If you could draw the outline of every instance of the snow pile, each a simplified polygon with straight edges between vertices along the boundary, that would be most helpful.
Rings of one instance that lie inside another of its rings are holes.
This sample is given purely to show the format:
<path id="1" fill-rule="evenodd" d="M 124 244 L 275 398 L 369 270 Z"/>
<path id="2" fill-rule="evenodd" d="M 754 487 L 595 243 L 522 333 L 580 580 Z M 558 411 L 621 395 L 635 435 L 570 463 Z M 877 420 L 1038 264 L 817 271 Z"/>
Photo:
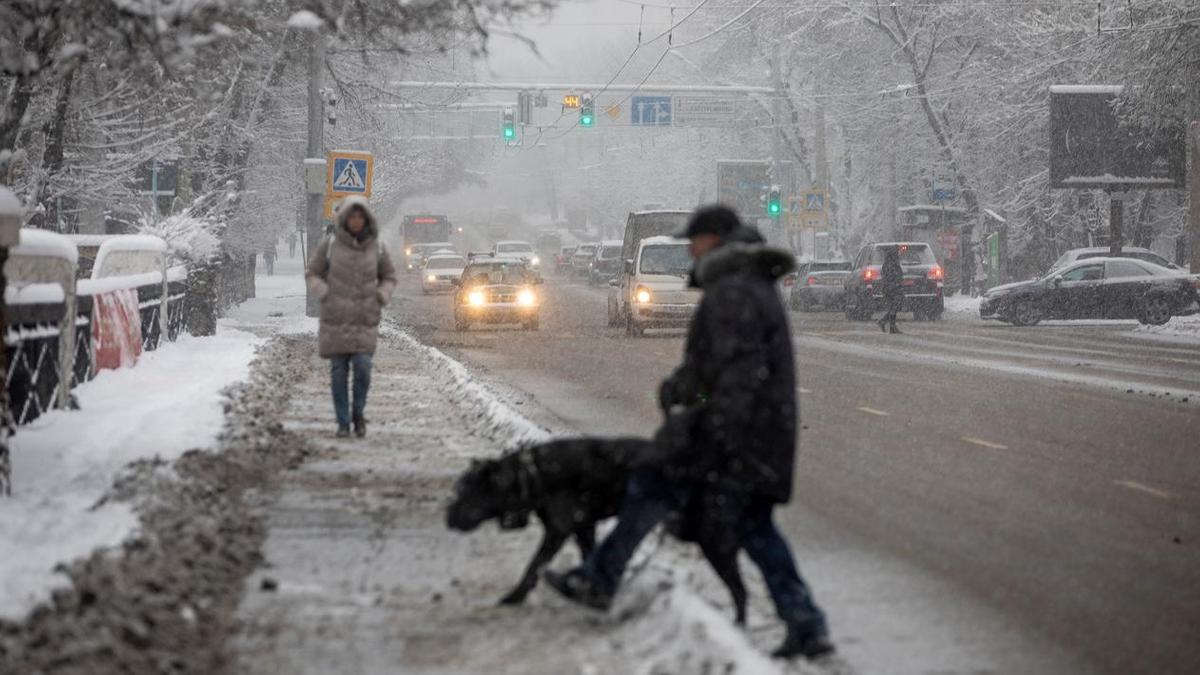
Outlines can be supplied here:
<path id="1" fill-rule="evenodd" d="M 324 21 L 318 16 L 310 10 L 301 10 L 292 14 L 287 21 L 287 27 L 298 30 L 309 30 L 316 31 L 321 29 L 324 25 Z"/>
<path id="2" fill-rule="evenodd" d="M 953 314 L 965 314 L 978 317 L 982 297 L 972 297 L 959 294 L 944 297 L 944 306 L 945 312 Z"/>
<path id="3" fill-rule="evenodd" d="M 537 425 L 506 404 L 489 388 L 471 375 L 464 365 L 437 349 L 423 344 L 406 332 L 389 330 L 385 324 L 384 330 L 393 335 L 407 347 L 425 356 L 434 367 L 437 376 L 445 382 L 443 389 L 455 404 L 470 412 L 472 419 L 477 422 L 475 432 L 482 436 L 509 446 L 547 440 L 550 436 L 549 431 Z"/>
<path id="4" fill-rule="evenodd" d="M 0 616 L 19 618 L 67 579 L 53 570 L 58 563 L 85 556 L 96 548 L 116 546 L 135 530 L 138 520 L 125 503 L 99 503 L 125 465 L 135 460 L 157 456 L 170 461 L 191 448 L 212 446 L 223 426 L 222 389 L 245 377 L 259 340 L 247 332 L 219 328 L 217 336 L 202 338 L 187 336 L 145 354 L 136 368 L 105 372 L 74 390 L 81 409 L 74 411 L 55 410 L 18 429 L 11 441 L 13 496 L 0 501 L 0 571 Z"/>
<path id="5" fill-rule="evenodd" d="M 276 263 L 276 274 L 272 276 L 259 275 L 255 277 L 255 296 L 230 309 L 223 320 L 224 324 L 250 330 L 260 334 L 285 335 L 318 332 L 318 318 L 305 316 L 306 291 L 301 262 L 293 260 L 284 260 Z"/>
<path id="6" fill-rule="evenodd" d="M 1159 337 L 1192 341 L 1200 341 L 1200 315 L 1193 315 L 1189 316 L 1175 316 L 1168 323 L 1158 326 L 1141 325 L 1134 328 L 1134 332 L 1146 337 Z"/>
<path id="7" fill-rule="evenodd" d="M 10 282 L 6 287 L 4 301 L 7 305 L 26 304 L 52 304 L 65 302 L 65 293 L 61 285 L 56 283 L 31 283 L 23 284 Z"/>

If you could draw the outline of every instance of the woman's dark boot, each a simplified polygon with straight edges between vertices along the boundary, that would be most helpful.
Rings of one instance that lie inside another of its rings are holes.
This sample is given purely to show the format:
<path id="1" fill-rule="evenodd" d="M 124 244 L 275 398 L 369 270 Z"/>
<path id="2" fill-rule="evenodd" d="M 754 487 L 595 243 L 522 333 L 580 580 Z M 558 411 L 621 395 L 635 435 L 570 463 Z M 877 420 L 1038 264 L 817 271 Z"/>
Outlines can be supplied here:
<path id="1" fill-rule="evenodd" d="M 774 658 L 792 659 L 798 657 L 803 657 L 809 660 L 813 660 L 833 653 L 836 649 L 826 635 L 806 633 L 793 626 L 789 626 L 784 642 L 771 653 Z"/>
<path id="2" fill-rule="evenodd" d="M 876 322 L 882 332 L 887 333 L 887 319 L 884 315 L 880 320 Z"/>

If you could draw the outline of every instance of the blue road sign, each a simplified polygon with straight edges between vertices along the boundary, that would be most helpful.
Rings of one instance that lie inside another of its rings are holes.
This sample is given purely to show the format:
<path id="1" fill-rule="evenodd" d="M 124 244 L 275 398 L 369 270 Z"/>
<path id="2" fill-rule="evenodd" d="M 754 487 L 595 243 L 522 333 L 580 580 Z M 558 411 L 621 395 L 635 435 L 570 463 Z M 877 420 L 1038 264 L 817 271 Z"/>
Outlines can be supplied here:
<path id="1" fill-rule="evenodd" d="M 368 161 L 364 159 L 341 157 L 334 158 L 333 181 L 332 187 L 334 192 L 352 194 L 368 194 Z"/>
<path id="2" fill-rule="evenodd" d="M 672 122 L 671 96 L 632 96 L 631 101 L 631 121 L 632 125 L 655 126 L 671 126 Z"/>

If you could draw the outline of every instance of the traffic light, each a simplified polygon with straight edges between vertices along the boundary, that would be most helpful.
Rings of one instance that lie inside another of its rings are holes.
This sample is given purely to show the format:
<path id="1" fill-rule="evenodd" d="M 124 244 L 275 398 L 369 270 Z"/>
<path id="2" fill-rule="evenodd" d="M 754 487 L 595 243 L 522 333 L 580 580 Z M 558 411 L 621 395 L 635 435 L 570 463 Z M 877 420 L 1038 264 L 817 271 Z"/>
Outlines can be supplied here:
<path id="1" fill-rule="evenodd" d="M 580 110 L 580 126 L 585 127 L 590 127 L 594 126 L 595 119 L 594 112 L 594 103 L 593 98 L 589 95 L 585 95 L 581 101 Z"/>
<path id="2" fill-rule="evenodd" d="M 512 141 L 516 138 L 514 119 L 514 114 L 512 108 L 505 108 L 503 114 L 502 136 L 505 141 Z"/>
<path id="3" fill-rule="evenodd" d="M 772 185 L 768 192 L 766 207 L 768 217 L 777 218 L 781 216 L 782 212 L 781 189 L 776 185 Z"/>

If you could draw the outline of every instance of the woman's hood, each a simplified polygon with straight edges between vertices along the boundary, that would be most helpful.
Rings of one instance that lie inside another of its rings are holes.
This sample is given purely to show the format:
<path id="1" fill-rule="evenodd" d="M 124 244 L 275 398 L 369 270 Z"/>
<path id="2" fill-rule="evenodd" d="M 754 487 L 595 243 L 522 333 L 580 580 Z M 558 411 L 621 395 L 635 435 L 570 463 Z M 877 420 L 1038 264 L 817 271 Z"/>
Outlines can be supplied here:
<path id="1" fill-rule="evenodd" d="M 363 210 L 366 220 L 366 236 L 359 238 L 364 241 L 375 238 L 378 234 L 378 228 L 377 221 L 366 199 L 358 196 L 349 196 L 342 199 L 337 206 L 336 215 L 337 232 L 346 232 L 345 228 L 346 220 L 353 206 L 357 206 Z"/>

